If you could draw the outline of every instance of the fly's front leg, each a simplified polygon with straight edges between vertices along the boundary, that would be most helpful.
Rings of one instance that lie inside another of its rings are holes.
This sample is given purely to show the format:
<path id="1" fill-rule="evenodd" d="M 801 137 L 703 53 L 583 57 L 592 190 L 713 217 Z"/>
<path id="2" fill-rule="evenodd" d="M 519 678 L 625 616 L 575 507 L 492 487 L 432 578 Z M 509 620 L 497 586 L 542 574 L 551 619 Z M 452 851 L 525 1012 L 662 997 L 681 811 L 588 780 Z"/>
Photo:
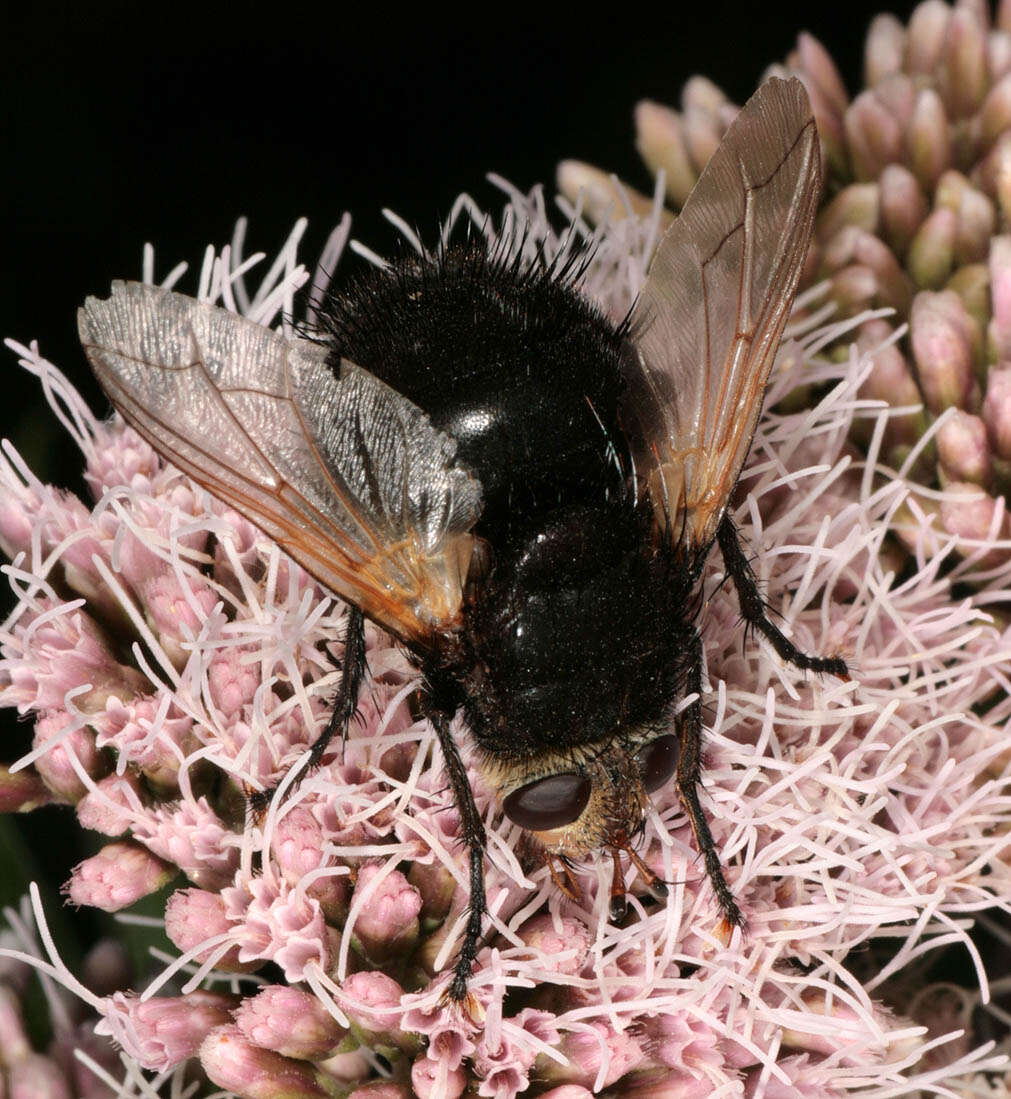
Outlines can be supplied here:
<path id="1" fill-rule="evenodd" d="M 318 766 L 331 742 L 339 730 L 343 741 L 347 738 L 350 723 L 357 711 L 358 700 L 367 668 L 364 617 L 359 609 L 352 606 L 349 610 L 344 639 L 344 656 L 341 682 L 334 700 L 332 712 L 326 726 L 311 746 L 309 758 L 299 769 L 292 783 L 296 786 L 304 777 Z M 255 812 L 262 812 L 270 802 L 276 791 L 276 787 L 252 795 L 251 802 Z"/>
<path id="2" fill-rule="evenodd" d="M 450 718 L 447 714 L 433 707 L 427 696 L 423 702 L 428 717 L 432 721 L 438 737 L 455 802 L 461 818 L 463 839 L 468 848 L 470 888 L 469 913 L 463 942 L 456 962 L 454 975 L 446 993 L 446 998 L 458 1003 L 468 999 L 467 985 L 479 947 L 486 908 L 484 881 L 484 854 L 486 846 L 486 832 L 476 805 L 464 765 L 457 746 L 449 730 Z"/>
<path id="3" fill-rule="evenodd" d="M 846 662 L 838 657 L 818 657 L 809 655 L 796 647 L 767 616 L 765 603 L 758 589 L 754 574 L 742 550 L 736 529 L 731 519 L 725 514 L 717 530 L 717 538 L 727 571 L 735 586 L 742 615 L 746 622 L 758 630 L 767 638 L 781 658 L 804 670 L 833 674 L 843 679 L 849 679 Z"/>
<path id="4" fill-rule="evenodd" d="M 699 799 L 699 786 L 701 778 L 702 714 L 702 646 L 700 634 L 693 629 L 689 649 L 689 668 L 686 693 L 697 695 L 695 699 L 680 715 L 680 753 L 676 778 L 679 794 L 707 872 L 725 919 L 732 926 L 743 926 L 744 918 L 726 881 L 713 837 Z"/>

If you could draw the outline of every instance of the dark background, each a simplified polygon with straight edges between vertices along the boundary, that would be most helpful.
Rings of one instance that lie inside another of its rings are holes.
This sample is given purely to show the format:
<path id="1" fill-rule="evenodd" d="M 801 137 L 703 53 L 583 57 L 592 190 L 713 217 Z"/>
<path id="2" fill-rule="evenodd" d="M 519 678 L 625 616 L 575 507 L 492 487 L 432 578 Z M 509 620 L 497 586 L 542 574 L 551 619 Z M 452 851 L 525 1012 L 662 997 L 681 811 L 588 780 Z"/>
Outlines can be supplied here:
<path id="1" fill-rule="evenodd" d="M 42 352 L 78 382 L 94 409 L 106 408 L 75 339 L 75 310 L 87 294 L 104 294 L 115 277 L 140 277 L 142 243 L 154 243 L 161 276 L 182 258 L 198 269 L 203 247 L 228 241 L 237 215 L 250 217 L 247 249 L 274 253 L 299 215 L 309 216 L 311 229 L 301 256 L 309 262 L 345 209 L 353 212 L 353 235 L 382 253 L 395 239 L 380 210 L 389 205 L 431 240 L 439 220 L 462 189 L 494 209 L 502 204 L 484 174 L 495 170 L 523 189 L 552 180 L 557 160 L 572 156 L 608 167 L 644 190 L 651 185 L 633 150 L 632 107 L 643 96 L 674 103 L 688 75 L 706 73 L 742 103 L 768 63 L 784 58 L 802 27 L 814 33 L 834 54 L 851 91 L 859 85 L 863 35 L 878 2 L 745 4 L 700 0 L 655 17 L 638 5 L 605 4 L 606 22 L 590 16 L 586 7 L 502 6 L 404 23 L 384 5 L 333 5 L 328 16 L 294 3 L 273 6 L 271 15 L 166 4 L 28 5 L 9 18 L 0 85 L 7 123 L 2 210 L 7 221 L 0 302 L 0 335 L 40 342 Z M 10 437 L 43 479 L 78 488 L 79 459 L 59 430 L 33 378 L 19 370 L 14 357 L 1 349 L 0 434 Z M 48 810 L 20 820 L 31 844 L 27 850 L 8 826 L 0 834 L 0 900 L 9 901 L 30 877 L 49 877 L 49 900 L 82 850 L 70 811 Z M 4 758 L 15 758 L 30 732 L 0 713 Z M 94 930 L 91 915 L 80 915 L 78 931 Z M 906 19 L 912 3 L 887 6 Z"/>

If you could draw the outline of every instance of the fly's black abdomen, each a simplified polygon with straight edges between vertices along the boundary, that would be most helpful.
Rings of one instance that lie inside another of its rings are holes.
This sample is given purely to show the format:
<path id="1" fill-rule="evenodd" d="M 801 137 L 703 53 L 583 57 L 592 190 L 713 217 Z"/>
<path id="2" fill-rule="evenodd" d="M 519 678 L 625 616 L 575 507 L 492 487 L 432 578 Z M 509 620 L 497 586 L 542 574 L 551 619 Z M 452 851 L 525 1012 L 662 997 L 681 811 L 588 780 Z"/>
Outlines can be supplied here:
<path id="1" fill-rule="evenodd" d="M 571 288 L 563 274 L 544 266 L 521 267 L 498 256 L 488 256 L 482 244 L 452 248 L 434 259 L 411 257 L 384 271 L 370 270 L 328 301 L 321 324 L 333 342 L 334 359 L 345 358 L 375 374 L 427 412 L 435 423 L 458 442 L 458 459 L 478 475 L 485 504 L 476 531 L 494 543 L 509 533 L 538 525 L 539 516 L 561 505 L 621 496 L 625 488 L 627 453 L 617 419 L 624 334 Z"/>
<path id="2" fill-rule="evenodd" d="M 685 617 L 687 598 L 670 553 L 655 546 L 647 526 L 650 518 L 627 503 L 611 501 L 592 507 L 580 505 L 558 510 L 518 553 L 501 560 L 480 600 L 468 609 L 463 629 L 478 671 L 468 685 L 467 720 L 479 745 L 497 754 L 528 756 L 543 750 L 546 743 L 556 748 L 601 742 L 617 733 L 657 722 L 679 691 L 683 662 L 680 650 L 684 643 L 674 624 Z"/>

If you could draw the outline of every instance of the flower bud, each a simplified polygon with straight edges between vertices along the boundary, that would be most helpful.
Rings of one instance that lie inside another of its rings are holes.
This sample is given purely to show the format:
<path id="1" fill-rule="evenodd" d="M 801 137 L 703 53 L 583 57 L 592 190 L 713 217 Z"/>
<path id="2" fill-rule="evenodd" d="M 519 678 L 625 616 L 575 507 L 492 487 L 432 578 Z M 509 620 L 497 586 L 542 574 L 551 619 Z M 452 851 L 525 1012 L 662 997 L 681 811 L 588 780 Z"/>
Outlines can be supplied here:
<path id="1" fill-rule="evenodd" d="M 922 224 L 912 240 L 907 257 L 907 268 L 917 286 L 929 289 L 941 289 L 953 270 L 955 255 L 955 243 L 958 227 L 956 215 L 948 209 L 938 208 L 933 211 Z"/>
<path id="2" fill-rule="evenodd" d="M 201 1065 L 213 1083 L 247 1099 L 333 1099 L 333 1091 L 324 1087 L 318 1074 L 305 1062 L 292 1059 L 254 1045 L 245 1039 L 236 1026 L 224 1026 L 209 1034 L 200 1051 Z"/>
<path id="3" fill-rule="evenodd" d="M 859 94 L 848 108 L 844 117 L 844 129 L 849 146 L 853 172 L 858 180 L 876 180 L 884 166 L 901 158 L 903 140 L 900 126 L 873 91 L 868 90 Z"/>
<path id="4" fill-rule="evenodd" d="M 38 807 L 49 804 L 54 800 L 51 792 L 33 770 L 25 768 L 12 773 L 7 765 L 0 765 L 0 812 L 8 813 L 15 812 L 28 812 Z"/>
<path id="5" fill-rule="evenodd" d="M 30 1053 L 11 1064 L 7 1072 L 7 1085 L 11 1099 L 73 1099 L 69 1083 L 64 1073 L 54 1060 L 41 1054 Z"/>
<path id="6" fill-rule="evenodd" d="M 1008 73 L 992 86 L 983 103 L 980 113 L 980 139 L 987 146 L 993 143 L 1000 135 L 1011 127 L 1011 73 Z"/>
<path id="7" fill-rule="evenodd" d="M 940 96 L 931 88 L 925 88 L 918 94 L 906 135 L 907 153 L 910 167 L 925 192 L 931 194 L 940 176 L 950 166 L 951 154 L 950 137 L 947 116 Z"/>
<path id="8" fill-rule="evenodd" d="M 644 100 L 635 107 L 636 148 L 650 172 L 655 176 L 662 170 L 665 176 L 666 194 L 676 208 L 682 207 L 697 179 L 697 174 L 692 164 L 684 138 L 682 121 L 678 113 L 666 106 Z"/>
<path id="9" fill-rule="evenodd" d="M 881 235 L 900 259 L 904 258 L 910 244 L 918 229 L 927 216 L 928 208 L 927 200 L 914 175 L 902 164 L 890 164 L 884 168 L 879 179 L 880 199 Z"/>
<path id="10" fill-rule="evenodd" d="M 975 13 L 965 8 L 956 7 L 952 13 L 946 38 L 945 59 L 945 84 L 946 100 L 954 119 L 963 119 L 973 114 L 983 102 L 989 83 L 986 34 L 984 26 Z"/>
<path id="11" fill-rule="evenodd" d="M 906 51 L 906 30 L 901 21 L 889 12 L 874 17 L 871 23 L 866 37 L 864 51 L 864 77 L 866 85 L 871 88 L 887 77 L 902 70 Z"/>
<path id="12" fill-rule="evenodd" d="M 105 845 L 98 854 L 81 862 L 72 870 L 70 879 L 64 888 L 70 902 L 76 905 L 96 907 L 108 912 L 115 912 L 162 888 L 178 873 L 177 868 L 171 866 L 136 844 L 124 842 L 113 842 Z"/>
<path id="13" fill-rule="evenodd" d="M 989 483 L 992 473 L 992 462 L 988 442 L 986 425 L 981 418 L 959 410 L 938 429 L 937 438 L 938 459 L 947 482 L 971 482 L 984 487 Z"/>
<path id="14" fill-rule="evenodd" d="M 340 1046 L 348 1032 L 326 1009 L 318 998 L 300 989 L 282 985 L 270 985 L 242 1001 L 234 1016 L 237 1027 L 250 1041 L 263 1048 L 300 1060 L 317 1061 L 330 1057 Z"/>
<path id="15" fill-rule="evenodd" d="M 935 414 L 949 407 L 964 408 L 968 405 L 974 380 L 973 375 L 972 323 L 958 295 L 947 289 L 938 293 L 921 292 L 914 300 L 911 312 L 911 343 L 918 370 L 920 382 L 928 406 Z"/>
<path id="16" fill-rule="evenodd" d="M 1008 520 L 1004 507 L 1004 499 L 997 500 L 976 485 L 958 482 L 949 485 L 940 505 L 940 516 L 944 529 L 949 533 L 973 542 L 986 542 L 1007 537 Z M 1003 559 L 1003 554 L 987 553 L 986 561 Z"/>
<path id="17" fill-rule="evenodd" d="M 363 900 L 350 930 L 365 956 L 374 964 L 379 964 L 395 956 L 410 953 L 417 941 L 420 928 L 418 917 L 422 906 L 421 895 L 399 871 L 384 873 L 384 868 L 374 865 L 366 865 L 359 870 L 352 906 L 357 898 Z"/>
<path id="18" fill-rule="evenodd" d="M 204 990 L 198 990 L 188 994 L 174 997 L 153 997 L 144 1001 L 132 993 L 114 993 L 101 1030 L 111 1035 L 146 1069 L 163 1072 L 173 1069 L 198 1053 L 202 1044 L 212 1030 L 229 1023 L 236 997 Z"/>
<path id="19" fill-rule="evenodd" d="M 1004 460 L 1011 460 L 1011 365 L 992 368 L 988 373 L 985 397 L 983 402 L 982 417 L 987 429 L 990 444 L 997 455 Z"/>
<path id="20" fill-rule="evenodd" d="M 347 1099 L 414 1099 L 410 1088 L 405 1084 L 388 1081 L 377 1081 L 363 1085 L 356 1089 L 348 1095 Z"/>
<path id="21" fill-rule="evenodd" d="M 952 11 L 943 0 L 924 0 L 913 12 L 908 23 L 907 32 L 906 68 L 908 72 L 933 75 L 943 56 Z"/>
<path id="22" fill-rule="evenodd" d="M 416 1059 L 411 1068 L 411 1083 L 417 1099 L 458 1099 L 462 1095 L 466 1085 L 466 1074 L 462 1067 L 450 1067 L 447 1063 L 433 1060 L 426 1056 Z"/>
<path id="23" fill-rule="evenodd" d="M 816 223 L 816 238 L 823 243 L 828 243 L 843 226 L 853 225 L 872 233 L 878 229 L 879 209 L 879 186 L 875 183 L 856 183 L 846 187 L 819 212 Z"/>
<path id="24" fill-rule="evenodd" d="M 581 201 L 583 215 L 591 224 L 598 224 L 607 220 L 613 222 L 623 219 L 631 212 L 632 216 L 645 218 L 653 215 L 654 200 L 624 183 L 619 183 L 609 174 L 589 164 L 573 160 L 566 160 L 559 163 L 556 173 L 556 181 L 559 192 L 574 206 L 578 207 Z M 672 222 L 674 216 L 663 210 L 661 219 L 664 228 Z"/>

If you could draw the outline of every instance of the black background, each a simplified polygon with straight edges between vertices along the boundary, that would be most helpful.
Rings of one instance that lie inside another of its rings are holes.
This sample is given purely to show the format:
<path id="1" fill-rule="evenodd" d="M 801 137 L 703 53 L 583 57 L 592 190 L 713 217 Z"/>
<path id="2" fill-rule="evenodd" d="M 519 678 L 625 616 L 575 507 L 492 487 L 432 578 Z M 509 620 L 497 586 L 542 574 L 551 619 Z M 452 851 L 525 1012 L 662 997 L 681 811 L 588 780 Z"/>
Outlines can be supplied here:
<path id="1" fill-rule="evenodd" d="M 247 250 L 275 251 L 298 216 L 309 216 L 311 229 L 301 256 L 309 261 L 345 210 L 353 212 L 353 234 L 382 253 L 394 242 L 380 210 L 389 205 L 430 238 L 456 195 L 464 189 L 494 209 L 501 203 L 483 176 L 494 170 L 523 188 L 552 180 L 557 160 L 573 156 L 605 166 L 647 191 L 651 185 L 634 152 L 631 108 L 642 96 L 675 103 L 688 75 L 706 73 L 742 103 L 768 63 L 785 57 L 801 28 L 810 30 L 831 49 L 852 92 L 859 84 L 864 32 L 877 2 L 744 4 L 699 0 L 691 5 L 670 4 L 662 17 L 634 4 L 606 4 L 600 17 L 584 7 L 553 11 L 506 5 L 404 21 L 384 4 L 352 11 L 336 3 L 324 13 L 298 5 L 194 9 L 174 4 L 29 5 L 9 18 L 0 94 L 7 116 L 2 209 L 7 221 L 0 302 L 0 335 L 40 342 L 42 352 L 78 382 L 95 410 L 108 407 L 88 373 L 75 336 L 75 309 L 89 293 L 104 294 L 113 277 L 139 277 L 143 242 L 154 243 L 162 276 L 181 258 L 198 267 L 205 244 L 227 242 L 237 215 L 250 218 Z M 36 381 L 18 369 L 14 356 L 0 349 L 0 427 L 44 479 L 79 488 L 79 460 L 44 403 Z M 69 813 L 49 810 L 25 821 L 41 865 L 23 867 L 33 877 L 44 867 L 57 885 L 80 850 Z M 5 758 L 16 757 L 29 729 L 15 729 L 9 713 L 0 716 Z M 4 900 L 21 890 L 10 880 L 2 882 Z M 913 5 L 908 2 L 891 8 L 905 19 Z"/>

